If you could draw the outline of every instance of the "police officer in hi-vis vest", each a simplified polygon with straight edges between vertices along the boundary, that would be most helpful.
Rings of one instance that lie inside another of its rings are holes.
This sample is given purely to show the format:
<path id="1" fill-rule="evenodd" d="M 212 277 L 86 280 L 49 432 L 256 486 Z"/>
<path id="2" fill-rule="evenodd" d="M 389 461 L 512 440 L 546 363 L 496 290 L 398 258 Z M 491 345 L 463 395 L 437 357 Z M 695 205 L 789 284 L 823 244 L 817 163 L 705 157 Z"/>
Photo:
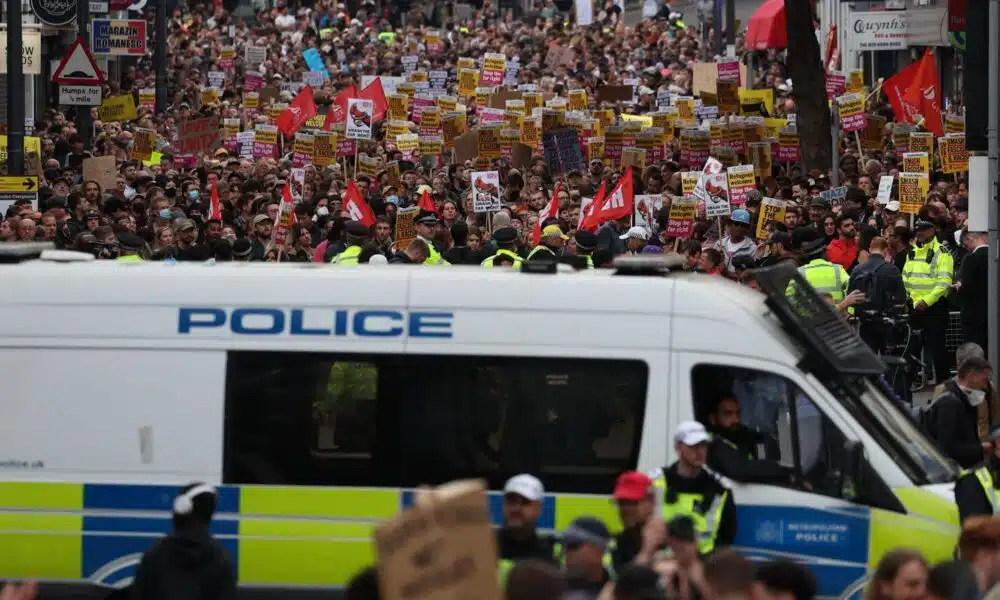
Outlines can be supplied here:
<path id="1" fill-rule="evenodd" d="M 998 509 L 998 496 L 997 489 L 1000 485 L 1000 423 L 993 423 L 989 433 L 992 447 L 992 451 L 983 464 L 974 469 L 965 470 L 956 481 L 955 490 L 955 499 L 959 510 L 961 523 L 971 516 L 988 516 L 996 514 Z"/>
<path id="2" fill-rule="evenodd" d="M 498 573 L 501 584 L 505 583 L 510 570 L 516 561 L 523 559 L 542 559 L 555 563 L 555 540 L 550 536 L 540 535 L 537 529 L 537 522 L 541 515 L 544 496 L 544 486 L 538 478 L 529 474 L 519 474 L 509 479 L 504 486 L 504 497 L 502 509 L 503 523 L 496 533 L 499 560 Z"/>
<path id="3" fill-rule="evenodd" d="M 333 257 L 329 264 L 340 265 L 358 265 L 363 246 L 368 242 L 372 235 L 370 228 L 357 221 L 350 221 L 344 227 L 346 243 L 346 248 L 340 253 Z"/>
<path id="4" fill-rule="evenodd" d="M 737 531 L 737 516 L 732 492 L 705 468 L 711 437 L 702 424 L 695 421 L 688 421 L 680 424 L 675 431 L 674 438 L 677 460 L 671 466 L 650 474 L 662 500 L 661 514 L 664 522 L 668 523 L 678 516 L 688 516 L 695 525 L 699 552 L 704 555 L 720 547 L 731 545 Z"/>

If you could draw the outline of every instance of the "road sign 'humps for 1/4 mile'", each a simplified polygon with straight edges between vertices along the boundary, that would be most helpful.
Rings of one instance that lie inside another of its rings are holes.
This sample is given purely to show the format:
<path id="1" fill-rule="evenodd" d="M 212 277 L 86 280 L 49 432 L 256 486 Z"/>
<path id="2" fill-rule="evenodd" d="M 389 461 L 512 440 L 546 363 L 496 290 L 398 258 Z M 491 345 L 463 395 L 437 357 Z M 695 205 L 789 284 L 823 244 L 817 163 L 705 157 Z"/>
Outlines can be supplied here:
<path id="1" fill-rule="evenodd" d="M 140 56 L 146 54 L 146 43 L 147 37 L 146 30 L 147 24 L 145 20 L 93 20 L 91 27 L 92 39 L 91 50 L 94 54 L 113 55 Z"/>

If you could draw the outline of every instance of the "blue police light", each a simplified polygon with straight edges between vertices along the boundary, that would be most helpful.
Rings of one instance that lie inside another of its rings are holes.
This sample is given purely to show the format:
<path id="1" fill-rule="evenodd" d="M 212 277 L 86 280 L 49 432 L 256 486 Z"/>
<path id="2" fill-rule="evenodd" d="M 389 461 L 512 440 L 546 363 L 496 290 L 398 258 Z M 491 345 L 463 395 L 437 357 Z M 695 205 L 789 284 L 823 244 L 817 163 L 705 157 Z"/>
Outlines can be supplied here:
<path id="1" fill-rule="evenodd" d="M 450 312 L 336 309 L 331 311 L 319 309 L 285 309 L 248 307 L 233 309 L 206 307 L 180 307 L 178 315 L 178 334 L 187 335 L 199 330 L 228 329 L 232 334 L 265 336 L 276 335 L 335 337 L 395 338 L 401 337 L 450 339 L 454 336 L 452 330 L 454 314 Z"/>

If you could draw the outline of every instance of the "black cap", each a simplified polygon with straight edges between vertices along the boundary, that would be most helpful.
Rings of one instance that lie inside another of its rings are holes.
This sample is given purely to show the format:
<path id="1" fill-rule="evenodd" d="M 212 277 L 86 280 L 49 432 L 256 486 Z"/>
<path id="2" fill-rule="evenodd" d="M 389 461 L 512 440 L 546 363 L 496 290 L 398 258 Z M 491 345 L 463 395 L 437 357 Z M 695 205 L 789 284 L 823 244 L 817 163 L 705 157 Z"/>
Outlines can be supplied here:
<path id="1" fill-rule="evenodd" d="M 814 207 L 826 209 L 830 209 L 831 206 L 829 202 L 821 198 L 813 198 L 809 204 L 809 207 Z"/>
<path id="2" fill-rule="evenodd" d="M 577 247 L 583 250 L 592 250 L 596 247 L 598 240 L 597 235 L 591 232 L 583 230 L 578 230 L 575 235 L 575 242 Z"/>
<path id="3" fill-rule="evenodd" d="M 64 196 L 52 196 L 46 201 L 45 205 L 48 209 L 57 208 L 68 208 L 68 199 Z"/>
<path id="4" fill-rule="evenodd" d="M 129 232 L 122 232 L 117 236 L 120 247 L 125 250 L 136 251 L 142 248 L 144 242 L 142 238 Z"/>
<path id="5" fill-rule="evenodd" d="M 785 248 L 789 248 L 791 244 L 792 238 L 789 233 L 780 231 L 775 231 L 768 240 L 768 243 L 773 244 L 781 243 Z"/>
<path id="6" fill-rule="evenodd" d="M 567 544 L 571 544 L 575 543 L 582 544 L 590 544 L 601 547 L 605 547 L 611 539 L 611 534 L 606 525 L 598 518 L 589 516 L 577 517 L 562 534 L 562 541 Z"/>
<path id="7" fill-rule="evenodd" d="M 492 239 L 499 244 L 509 244 L 514 242 L 517 238 L 517 231 L 512 227 L 501 227 L 493 232 Z"/>
<path id="8" fill-rule="evenodd" d="M 371 230 L 360 222 L 356 221 L 351 221 L 345 225 L 345 230 L 348 235 L 359 237 L 367 237 L 371 235 Z"/>
<path id="9" fill-rule="evenodd" d="M 923 229 L 934 228 L 935 224 L 931 221 L 920 219 L 915 222 L 914 227 L 915 230 L 919 230 Z"/>
<path id="10" fill-rule="evenodd" d="M 417 216 L 413 221 L 418 224 L 429 225 L 435 225 L 438 223 L 438 219 L 437 215 L 433 212 L 424 210 L 420 210 Z"/>
<path id="11" fill-rule="evenodd" d="M 249 240 L 245 239 L 238 239 L 233 243 L 232 250 L 234 258 L 245 259 L 251 254 L 252 246 Z"/>

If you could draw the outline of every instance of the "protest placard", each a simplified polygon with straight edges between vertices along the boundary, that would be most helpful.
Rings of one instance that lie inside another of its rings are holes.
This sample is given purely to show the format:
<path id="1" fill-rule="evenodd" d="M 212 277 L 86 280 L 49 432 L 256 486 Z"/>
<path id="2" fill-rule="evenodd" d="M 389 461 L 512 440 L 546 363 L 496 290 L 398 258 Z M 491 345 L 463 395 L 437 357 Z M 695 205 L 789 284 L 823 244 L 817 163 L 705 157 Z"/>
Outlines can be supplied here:
<path id="1" fill-rule="evenodd" d="M 157 135 L 155 130 L 151 129 L 138 128 L 134 131 L 133 146 L 131 152 L 131 156 L 132 160 L 147 161 L 151 160 L 152 154 L 156 149 L 156 141 Z"/>
<path id="2" fill-rule="evenodd" d="M 346 127 L 346 138 L 351 139 L 371 139 L 374 107 L 373 100 L 352 98 L 348 100 Z"/>
<path id="3" fill-rule="evenodd" d="M 929 178 L 927 173 L 917 172 L 904 172 L 899 174 L 899 191 L 900 213 L 916 214 L 924 204 L 929 190 Z"/>
<path id="4" fill-rule="evenodd" d="M 787 205 L 786 201 L 773 198 L 765 197 L 761 200 L 760 211 L 757 222 L 756 233 L 756 238 L 760 241 L 764 241 L 769 235 L 765 230 L 767 224 L 772 222 L 783 223 Z"/>
<path id="5" fill-rule="evenodd" d="M 651 195 L 634 195 L 635 212 L 634 217 L 634 225 L 644 228 L 651 233 L 656 230 L 657 219 L 656 217 L 659 211 L 663 206 L 664 202 L 664 197 L 660 194 L 655 194 Z"/>
<path id="6" fill-rule="evenodd" d="M 682 190 L 682 194 L 687 195 L 693 194 L 701 176 L 701 172 L 697 171 L 686 171 L 681 173 Z"/>
<path id="7" fill-rule="evenodd" d="M 253 149 L 253 154 L 255 158 L 276 158 L 278 155 L 278 132 L 276 126 L 268 124 L 258 124 L 255 128 L 254 133 L 255 133 Z"/>
<path id="8" fill-rule="evenodd" d="M 137 118 L 136 108 L 132 94 L 122 94 L 124 95 L 112 96 L 104 99 L 99 109 L 99 116 L 102 121 L 129 121 Z"/>
<path id="9" fill-rule="evenodd" d="M 921 172 L 929 174 L 929 156 L 927 152 L 917 152 L 911 151 L 903 154 L 902 169 L 905 172 Z M 911 140 L 913 139 L 911 133 Z"/>
<path id="10" fill-rule="evenodd" d="M 777 160 L 780 162 L 798 162 L 800 158 L 799 136 L 797 131 L 797 127 L 788 127 L 780 130 L 778 137 L 778 153 Z"/>
<path id="11" fill-rule="evenodd" d="M 912 153 L 915 152 L 922 152 L 933 156 L 933 148 L 934 134 L 930 132 L 917 132 L 915 131 L 910 133 L 910 135 L 908 151 Z"/>
<path id="12" fill-rule="evenodd" d="M 314 136 L 312 159 L 313 164 L 318 167 L 324 167 L 335 163 L 338 134 L 331 132 L 317 132 Z"/>
<path id="13" fill-rule="evenodd" d="M 756 177 L 763 179 L 772 175 L 772 160 L 771 151 L 772 145 L 770 141 L 757 142 L 747 143 L 747 158 L 749 158 L 754 168 Z"/>
<path id="14" fill-rule="evenodd" d="M 886 205 L 890 200 L 894 182 L 894 177 L 890 175 L 885 175 L 880 177 L 879 185 L 877 193 L 877 201 L 882 205 Z"/>
<path id="15" fill-rule="evenodd" d="M 855 93 L 850 93 L 838 97 L 837 100 L 839 117 L 842 131 L 848 132 L 861 131 L 867 126 L 864 107 L 865 102 L 863 94 Z"/>
<path id="16" fill-rule="evenodd" d="M 705 203 L 706 216 L 710 218 L 728 216 L 731 212 L 731 206 L 729 201 L 728 178 L 728 174 L 725 171 L 717 173 L 703 174 L 698 183 L 704 188 L 704 195 L 707 199 Z M 752 165 L 746 165 L 750 167 L 749 177 L 753 178 Z M 696 185 L 695 193 L 699 191 Z M 744 178 L 748 175 L 744 174 Z"/>
<path id="17" fill-rule="evenodd" d="M 415 225 L 415 219 L 420 209 L 416 206 L 398 209 L 396 213 L 394 237 L 396 248 L 401 251 L 405 250 L 409 245 L 417 236 Z"/>
<path id="18" fill-rule="evenodd" d="M 494 212 L 500 210 L 502 203 L 502 194 L 500 185 L 499 174 L 497 171 L 478 171 L 471 174 L 473 202 L 473 208 L 474 212 Z"/>
<path id="19" fill-rule="evenodd" d="M 964 172 L 969 170 L 969 158 L 966 146 L 966 141 L 965 134 L 949 134 L 944 137 L 938 139 L 938 145 L 943 173 L 950 174 Z"/>
<path id="20" fill-rule="evenodd" d="M 729 203 L 733 206 L 743 206 L 746 202 L 749 192 L 756 188 L 755 175 L 755 169 L 753 165 L 741 165 L 727 168 L 728 190 L 728 197 Z"/>
<path id="21" fill-rule="evenodd" d="M 697 214 L 697 200 L 692 196 L 683 196 L 685 197 L 673 199 L 670 206 L 666 231 L 667 237 L 682 238 L 690 238 L 694 230 L 694 224 Z"/>
<path id="22" fill-rule="evenodd" d="M 100 184 L 102 189 L 115 189 L 117 178 L 118 170 L 116 166 L 116 160 L 114 156 L 99 156 L 97 157 L 84 159 L 82 165 L 83 181 L 95 180 Z"/>
<path id="23" fill-rule="evenodd" d="M 219 118 L 214 116 L 197 119 L 182 120 L 178 126 L 178 138 L 175 144 L 175 149 L 182 153 L 201 153 L 213 150 L 221 141 L 221 133 L 219 127 Z"/>

